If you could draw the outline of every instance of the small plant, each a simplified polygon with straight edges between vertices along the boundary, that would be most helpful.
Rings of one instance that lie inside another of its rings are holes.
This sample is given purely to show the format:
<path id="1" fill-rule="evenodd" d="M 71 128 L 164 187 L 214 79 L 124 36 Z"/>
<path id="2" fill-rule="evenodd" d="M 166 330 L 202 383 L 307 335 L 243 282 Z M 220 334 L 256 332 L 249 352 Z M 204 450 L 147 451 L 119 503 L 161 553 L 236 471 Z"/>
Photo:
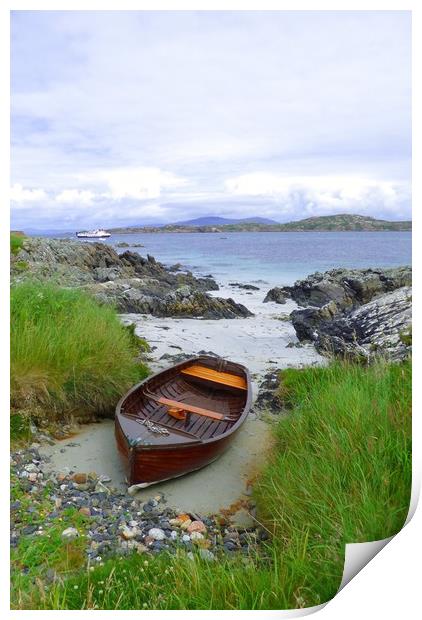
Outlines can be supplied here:
<path id="1" fill-rule="evenodd" d="M 10 240 L 11 252 L 13 255 L 17 255 L 23 246 L 25 235 L 22 233 L 16 234 L 18 233 L 11 233 L 10 236 Z"/>
<path id="2" fill-rule="evenodd" d="M 400 341 L 407 346 L 412 346 L 412 328 L 411 326 L 406 330 L 402 330 L 404 331 L 400 332 L 399 337 Z"/>
<path id="3" fill-rule="evenodd" d="M 13 266 L 16 271 L 23 272 L 28 270 L 29 268 L 29 263 L 26 261 L 17 261 L 15 262 L 14 262 Z"/>

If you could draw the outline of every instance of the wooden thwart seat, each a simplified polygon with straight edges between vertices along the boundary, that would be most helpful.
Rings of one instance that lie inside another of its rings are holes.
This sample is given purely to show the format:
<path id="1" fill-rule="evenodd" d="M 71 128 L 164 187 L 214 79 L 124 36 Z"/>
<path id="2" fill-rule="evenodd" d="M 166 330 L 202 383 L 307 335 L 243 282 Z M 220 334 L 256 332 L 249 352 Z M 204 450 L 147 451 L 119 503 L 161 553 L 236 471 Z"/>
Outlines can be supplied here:
<path id="1" fill-rule="evenodd" d="M 246 382 L 244 378 L 227 372 L 217 371 L 207 367 L 199 365 L 193 365 L 181 370 L 181 374 L 193 376 L 212 382 L 243 390 L 247 390 Z"/>
<path id="2" fill-rule="evenodd" d="M 168 413 L 178 419 L 185 419 L 186 414 L 187 418 L 186 422 L 189 423 L 190 415 L 192 413 L 218 421 L 231 421 L 234 419 L 229 415 L 227 415 L 193 405 L 183 402 L 166 398 L 166 397 L 156 395 L 148 390 L 144 390 L 144 395 L 148 398 L 168 408 Z"/>
<path id="3" fill-rule="evenodd" d="M 166 397 L 159 397 L 157 402 L 166 406 L 183 410 L 190 413 L 194 413 L 203 416 L 216 420 L 221 421 L 227 417 L 225 415 L 209 410 L 185 403 L 165 398 Z"/>

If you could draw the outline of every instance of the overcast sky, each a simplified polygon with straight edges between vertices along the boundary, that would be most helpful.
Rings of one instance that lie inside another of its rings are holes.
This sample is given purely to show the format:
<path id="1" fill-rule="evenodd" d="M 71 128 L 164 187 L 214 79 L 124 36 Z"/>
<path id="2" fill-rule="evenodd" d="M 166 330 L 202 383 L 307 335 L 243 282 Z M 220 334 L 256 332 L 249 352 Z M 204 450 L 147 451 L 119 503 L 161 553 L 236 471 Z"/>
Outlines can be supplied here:
<path id="1" fill-rule="evenodd" d="M 410 218 L 411 130 L 411 13 L 407 12 L 139 12 L 18 11 L 12 15 L 12 227 L 77 230 L 83 227 L 169 222 L 210 214 L 231 217 L 265 216 L 283 221 L 316 215 L 349 212 L 393 219 Z"/>

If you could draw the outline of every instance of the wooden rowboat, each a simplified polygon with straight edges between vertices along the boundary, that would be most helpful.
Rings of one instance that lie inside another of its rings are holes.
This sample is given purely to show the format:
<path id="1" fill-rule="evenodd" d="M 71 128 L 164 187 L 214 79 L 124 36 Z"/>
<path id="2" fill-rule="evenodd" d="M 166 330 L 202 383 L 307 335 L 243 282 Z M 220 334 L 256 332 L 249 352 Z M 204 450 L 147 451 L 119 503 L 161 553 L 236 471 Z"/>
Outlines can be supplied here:
<path id="1" fill-rule="evenodd" d="M 244 366 L 215 357 L 199 356 L 173 366 L 150 377 L 132 388 L 119 402 L 116 408 L 115 431 L 118 450 L 126 467 L 128 484 L 139 484 L 144 486 L 185 474 L 203 467 L 218 458 L 229 445 L 249 413 L 251 402 L 251 388 L 249 372 Z"/>

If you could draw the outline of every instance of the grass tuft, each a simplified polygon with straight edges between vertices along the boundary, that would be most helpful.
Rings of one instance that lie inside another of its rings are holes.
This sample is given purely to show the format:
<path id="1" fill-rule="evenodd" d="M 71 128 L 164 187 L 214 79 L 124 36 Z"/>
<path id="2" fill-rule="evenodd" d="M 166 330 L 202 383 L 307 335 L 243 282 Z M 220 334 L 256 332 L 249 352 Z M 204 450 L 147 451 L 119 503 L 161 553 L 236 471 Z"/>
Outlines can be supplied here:
<path id="1" fill-rule="evenodd" d="M 121 324 L 114 310 L 106 306 L 100 306 L 90 297 L 81 291 L 65 289 L 49 284 L 26 282 L 11 288 L 11 388 L 12 406 L 17 409 L 27 409 L 28 405 L 41 406 L 55 417 L 59 417 L 65 413 L 99 413 L 111 410 L 122 393 L 131 385 L 147 375 L 147 367 L 135 356 L 139 354 L 141 345 L 145 348 L 145 342 L 136 344 L 130 333 Z"/>
<path id="2" fill-rule="evenodd" d="M 10 236 L 10 241 L 11 253 L 15 255 L 17 255 L 23 246 L 24 241 L 25 237 L 26 236 L 21 233 L 17 234 L 15 233 L 11 233 Z"/>

